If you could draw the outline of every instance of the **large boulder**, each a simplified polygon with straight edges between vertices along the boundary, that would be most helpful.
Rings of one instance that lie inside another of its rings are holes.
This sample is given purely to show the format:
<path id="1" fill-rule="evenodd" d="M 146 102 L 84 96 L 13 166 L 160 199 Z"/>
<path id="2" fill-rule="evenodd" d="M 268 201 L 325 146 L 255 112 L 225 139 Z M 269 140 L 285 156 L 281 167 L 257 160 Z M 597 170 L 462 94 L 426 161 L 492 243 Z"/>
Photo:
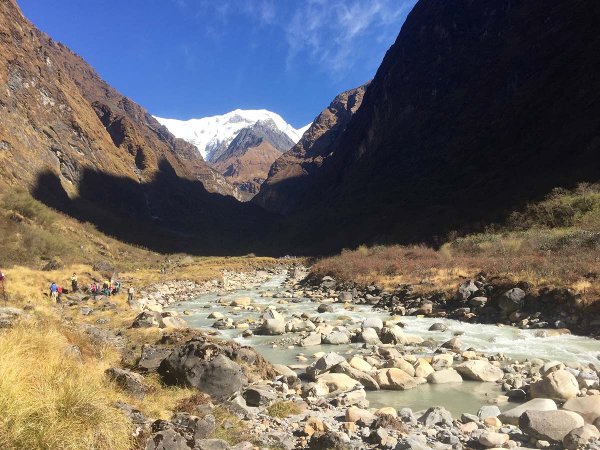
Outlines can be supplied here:
<path id="1" fill-rule="evenodd" d="M 274 310 L 269 310 L 262 316 L 262 324 L 258 331 L 258 333 L 269 335 L 279 335 L 285 333 L 285 317 L 278 312 Z"/>
<path id="2" fill-rule="evenodd" d="M 343 373 L 325 373 L 316 377 L 316 383 L 324 385 L 328 387 L 330 393 L 336 392 L 337 393 L 342 392 L 346 392 L 352 390 L 356 388 L 362 388 L 362 385 L 356 380 Z"/>
<path id="3" fill-rule="evenodd" d="M 415 372 L 414 376 L 422 378 L 427 378 L 429 375 L 435 371 L 429 362 L 423 359 L 419 359 L 414 366 Z"/>
<path id="4" fill-rule="evenodd" d="M 463 380 L 461 376 L 455 369 L 449 368 L 450 369 L 445 369 L 431 373 L 427 378 L 427 381 L 432 384 L 458 383 L 462 383 Z"/>
<path id="5" fill-rule="evenodd" d="M 584 426 L 570 431 L 563 440 L 563 446 L 568 450 L 577 450 L 578 448 L 582 448 L 591 441 L 594 441 L 600 439 L 600 433 L 598 429 L 594 426 L 589 424 L 585 424 Z"/>
<path id="6" fill-rule="evenodd" d="M 558 410 L 554 411 L 525 411 L 519 420 L 519 426 L 524 432 L 537 439 L 556 441 L 562 441 L 569 432 L 584 425 L 584 421 L 582 417 L 576 413 L 569 411 Z"/>
<path id="7" fill-rule="evenodd" d="M 208 394 L 215 399 L 223 399 L 237 392 L 247 383 L 247 379 L 240 365 L 231 359 L 232 355 L 231 351 L 214 343 L 210 343 L 200 339 L 193 339 L 175 350 L 163 361 L 158 370 L 166 384 L 173 385 L 181 385 L 194 387 Z"/>
<path id="8" fill-rule="evenodd" d="M 518 288 L 514 288 L 507 291 L 500 296 L 498 302 L 499 306 L 505 314 L 509 314 L 522 308 L 526 294 L 522 289 Z"/>
<path id="9" fill-rule="evenodd" d="M 132 372 L 131 371 L 113 367 L 106 370 L 105 373 L 109 379 L 114 382 L 124 390 L 139 398 L 143 397 L 148 390 L 142 375 Z"/>
<path id="10" fill-rule="evenodd" d="M 362 357 L 354 355 L 349 361 L 348 360 L 350 366 L 362 372 L 369 373 L 373 372 L 374 370 L 373 366 L 366 361 Z"/>
<path id="11" fill-rule="evenodd" d="M 190 439 L 198 440 L 207 438 L 216 430 L 216 420 L 214 416 L 210 414 L 206 415 L 202 418 L 186 413 L 180 413 L 175 414 L 172 418 L 171 421 L 176 428 L 184 431 L 183 435 L 187 434 Z"/>
<path id="12" fill-rule="evenodd" d="M 469 280 L 462 283 L 459 287 L 455 295 L 458 300 L 463 301 L 467 301 L 474 294 L 479 290 L 479 287 L 475 284 L 473 280 Z"/>
<path id="13" fill-rule="evenodd" d="M 308 320 L 304 320 L 300 318 L 293 318 L 286 323 L 285 328 L 286 332 L 294 332 L 313 331 L 316 329 L 316 325 L 312 321 Z"/>
<path id="14" fill-rule="evenodd" d="M 486 360 L 469 360 L 454 367 L 465 379 L 477 381 L 490 382 L 495 382 L 501 380 L 504 375 L 503 371 Z"/>
<path id="15" fill-rule="evenodd" d="M 518 426 L 519 420 L 522 414 L 527 411 L 553 411 L 557 410 L 557 405 L 552 399 L 536 398 L 500 414 L 499 418 L 502 423 Z"/>
<path id="16" fill-rule="evenodd" d="M 563 405 L 563 409 L 575 412 L 581 415 L 587 423 L 592 424 L 600 415 L 600 395 L 591 395 L 593 396 L 579 397 L 575 397 L 570 399 Z"/>
<path id="17" fill-rule="evenodd" d="M 273 390 L 266 387 L 260 386 L 255 386 L 247 388 L 243 391 L 242 396 L 246 402 L 246 405 L 252 407 L 256 407 L 269 405 L 274 402 L 277 398 L 277 393 Z"/>
<path id="18" fill-rule="evenodd" d="M 381 389 L 386 390 L 406 390 L 414 388 L 419 384 L 417 380 L 402 370 L 397 368 L 388 368 L 384 369 L 381 369 L 376 372 L 375 379 Z"/>
<path id="19" fill-rule="evenodd" d="M 487 448 L 502 448 L 505 443 L 509 441 L 509 435 L 504 433 L 500 433 L 491 431 L 484 431 L 479 437 L 478 442 L 482 445 Z"/>
<path id="20" fill-rule="evenodd" d="M 415 369 L 412 364 L 400 357 L 397 357 L 390 360 L 386 363 L 386 367 L 394 368 L 398 368 L 406 372 L 409 376 L 414 377 L 415 375 Z"/>
<path id="21" fill-rule="evenodd" d="M 344 357 L 334 352 L 330 352 L 318 359 L 312 364 L 307 367 L 306 370 L 307 375 L 314 380 L 319 375 L 326 372 L 330 371 L 336 365 L 346 361 Z"/>
<path id="22" fill-rule="evenodd" d="M 428 427 L 432 427 L 436 425 L 447 426 L 452 426 L 453 419 L 451 413 L 442 407 L 430 407 L 418 420 L 418 421 Z"/>
<path id="23" fill-rule="evenodd" d="M 332 368 L 332 372 L 345 374 L 346 375 L 357 381 L 362 385 L 368 390 L 379 390 L 379 386 L 375 379 L 369 374 L 357 369 L 353 367 L 347 362 L 344 362 L 337 365 Z"/>
<path id="24" fill-rule="evenodd" d="M 365 343 L 367 344 L 374 345 L 378 345 L 382 344 L 377 333 L 376 329 L 368 327 L 370 328 L 367 328 L 363 329 L 360 335 L 360 340 Z"/>
<path id="25" fill-rule="evenodd" d="M 365 319 L 364 319 L 362 323 L 362 327 L 363 329 L 372 328 L 380 332 L 383 327 L 383 320 L 377 317 L 370 317 Z"/>
<path id="26" fill-rule="evenodd" d="M 577 396 L 579 392 L 579 385 L 576 379 L 571 373 L 566 370 L 558 370 L 550 373 L 537 382 L 532 384 L 530 388 L 530 393 L 532 398 L 549 398 L 560 401 L 565 401 Z"/>
<path id="27" fill-rule="evenodd" d="M 362 409 L 355 406 L 350 406 L 346 411 L 345 418 L 347 422 L 353 422 L 351 423 L 360 422 L 366 426 L 370 426 L 377 418 L 377 416 L 366 409 Z"/>
<path id="28" fill-rule="evenodd" d="M 162 318 L 162 328 L 177 329 L 183 329 L 188 327 L 186 326 L 188 326 L 186 322 L 183 318 L 176 316 L 168 316 Z"/>
<path id="29" fill-rule="evenodd" d="M 190 446 L 188 445 L 187 441 L 183 436 L 172 429 L 168 428 L 153 434 L 148 440 L 146 444 L 146 450 L 190 450 Z"/>
<path id="30" fill-rule="evenodd" d="M 341 345 L 350 343 L 350 338 L 348 334 L 344 332 L 340 331 L 334 331 L 323 337 L 322 341 L 324 344 L 337 345 Z"/>
<path id="31" fill-rule="evenodd" d="M 252 301 L 250 297 L 244 296 L 235 299 L 231 302 L 231 306 L 238 307 L 245 307 L 250 306 Z"/>
<path id="32" fill-rule="evenodd" d="M 390 325 L 392 326 L 387 326 L 382 329 L 380 339 L 385 344 L 405 344 L 406 342 L 405 336 L 404 332 L 400 326 L 396 325 Z"/>
<path id="33" fill-rule="evenodd" d="M 161 347 L 157 347 L 147 344 L 143 344 L 141 351 L 141 355 L 139 360 L 136 366 L 138 371 L 149 372 L 155 372 L 158 368 L 163 360 L 170 355 L 172 350 L 168 348 Z"/>
<path id="34" fill-rule="evenodd" d="M 299 345 L 303 347 L 313 346 L 322 344 L 321 343 L 321 333 L 317 332 L 311 332 L 306 336 L 299 341 Z"/>
<path id="35" fill-rule="evenodd" d="M 152 311 L 144 311 L 137 315 L 132 324 L 130 328 L 141 328 L 162 327 L 163 325 L 162 318 L 160 313 Z"/>

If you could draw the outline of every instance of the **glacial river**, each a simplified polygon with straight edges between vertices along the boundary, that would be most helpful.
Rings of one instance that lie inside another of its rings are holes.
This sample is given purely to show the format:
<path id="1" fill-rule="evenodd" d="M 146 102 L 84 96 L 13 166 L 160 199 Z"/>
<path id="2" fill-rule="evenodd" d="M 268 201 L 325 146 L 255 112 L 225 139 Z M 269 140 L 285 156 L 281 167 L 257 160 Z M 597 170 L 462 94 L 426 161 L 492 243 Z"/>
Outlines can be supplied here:
<path id="1" fill-rule="evenodd" d="M 459 338 L 464 348 L 472 347 L 478 351 L 493 354 L 502 353 L 515 359 L 538 358 L 565 362 L 599 363 L 600 341 L 580 336 L 568 335 L 549 337 L 536 337 L 536 330 L 523 330 L 506 326 L 472 324 L 446 319 L 407 316 L 402 318 L 405 333 L 420 336 L 425 339 L 433 339 L 440 344 L 455 336 L 456 331 L 463 333 Z M 434 405 L 443 406 L 456 415 L 465 412 L 474 413 L 490 399 L 502 394 L 500 387 L 492 383 L 465 382 L 461 383 L 436 385 L 426 384 L 407 391 L 367 391 L 367 397 L 372 407 L 392 406 L 398 409 L 405 407 L 418 411 Z M 277 310 L 287 318 L 305 313 L 323 318 L 330 324 L 346 325 L 350 328 L 359 327 L 365 317 L 389 318 L 389 313 L 377 310 L 367 305 L 354 305 L 352 310 L 345 309 L 342 304 L 332 304 L 333 312 L 316 313 L 318 303 L 306 298 L 296 299 L 263 298 L 260 294 L 267 291 L 275 293 L 281 289 L 285 276 L 277 275 L 256 289 L 231 291 L 225 298 L 232 300 L 242 296 L 250 297 L 253 304 L 262 306 L 277 305 Z M 294 333 L 288 333 L 283 336 L 253 336 L 246 338 L 242 336 L 243 329 L 220 330 L 221 337 L 232 339 L 244 345 L 254 346 L 265 358 L 274 363 L 296 366 L 311 364 L 314 353 L 334 351 L 344 355 L 367 352 L 360 344 L 336 345 L 323 345 L 304 347 L 273 346 L 273 342 L 286 338 L 294 337 Z M 211 328 L 216 319 L 208 318 L 209 313 L 217 311 L 234 320 L 251 319 L 260 321 L 260 311 L 235 310 L 218 302 L 224 297 L 214 294 L 207 294 L 190 301 L 181 303 L 169 308 L 182 314 L 189 326 L 197 328 Z M 427 331 L 432 324 L 442 322 L 448 327 L 446 331 Z M 415 355 L 432 355 L 419 348 L 415 350 Z M 297 358 L 301 354 L 309 359 L 306 363 L 299 362 Z M 511 409 L 515 404 L 499 405 L 500 409 Z"/>

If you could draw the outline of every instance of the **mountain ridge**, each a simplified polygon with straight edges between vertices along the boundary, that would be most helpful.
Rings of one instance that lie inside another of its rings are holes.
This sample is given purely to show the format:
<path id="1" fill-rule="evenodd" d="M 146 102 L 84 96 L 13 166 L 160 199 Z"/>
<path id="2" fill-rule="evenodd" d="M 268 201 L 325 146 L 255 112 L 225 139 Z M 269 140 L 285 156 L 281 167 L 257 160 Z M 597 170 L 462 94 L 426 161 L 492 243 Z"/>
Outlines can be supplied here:
<path id="1" fill-rule="evenodd" d="M 53 40 L 26 20 L 14 2 L 1 2 L 0 10 L 0 55 L 5 62 L 0 67 L 0 84 L 7 87 L 0 91 L 0 180 L 11 189 L 25 188 L 43 202 L 82 221 L 91 222 L 101 230 L 125 241 L 163 249 L 177 241 L 164 239 L 165 233 L 179 233 L 182 248 L 192 248 L 199 252 L 247 252 L 253 238 L 269 221 L 260 208 L 241 204 L 233 198 L 237 190 L 205 163 L 195 147 L 175 137 L 143 108 L 105 83 L 92 67 L 63 45 Z M 193 235 L 197 236 L 192 246 L 189 239 Z"/>
<path id="2" fill-rule="evenodd" d="M 598 158 L 600 139 L 595 118 L 600 114 L 600 86 L 592 77 L 600 66 L 600 55 L 593 50 L 600 44 L 593 27 L 600 15 L 600 6 L 580 2 L 558 1 L 547 8 L 539 4 L 509 0 L 473 2 L 463 0 L 449 4 L 440 0 L 421 0 L 410 13 L 397 39 L 384 58 L 358 109 L 338 143 L 344 150 L 327 159 L 283 227 L 289 230 L 289 239 L 331 251 L 366 243 L 440 242 L 450 232 L 464 233 L 482 229 L 486 224 L 503 221 L 506 216 L 531 201 L 541 199 L 555 187 L 573 187 L 579 182 L 599 180 Z M 313 229 L 319 229 L 318 243 Z"/>
<path id="3" fill-rule="evenodd" d="M 272 120 L 280 131 L 284 132 L 292 141 L 297 142 L 308 125 L 297 130 L 286 122 L 279 114 L 264 109 L 250 110 L 237 109 L 224 114 L 194 119 L 183 120 L 155 117 L 160 123 L 164 125 L 176 136 L 194 145 L 208 162 L 214 161 L 213 155 L 222 153 L 242 129 L 249 127 L 262 120 Z"/>

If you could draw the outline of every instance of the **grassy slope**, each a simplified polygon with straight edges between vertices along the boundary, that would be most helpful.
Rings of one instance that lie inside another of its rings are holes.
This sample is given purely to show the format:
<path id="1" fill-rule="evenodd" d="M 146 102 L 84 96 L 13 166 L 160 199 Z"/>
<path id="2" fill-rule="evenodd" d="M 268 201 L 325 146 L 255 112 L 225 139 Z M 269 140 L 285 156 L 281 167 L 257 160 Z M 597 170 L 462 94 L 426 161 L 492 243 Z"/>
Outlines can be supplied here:
<path id="1" fill-rule="evenodd" d="M 140 444 L 131 437 L 131 424 L 114 405 L 119 400 L 139 409 L 149 417 L 167 419 L 195 394 L 192 389 L 164 387 L 156 377 L 145 378 L 151 390 L 142 400 L 128 395 L 106 379 L 103 372 L 109 367 L 122 365 L 121 354 L 110 345 L 97 345 L 76 326 L 80 322 L 110 330 L 121 329 L 132 346 L 147 342 L 154 342 L 160 338 L 160 331 L 126 329 L 136 315 L 127 306 L 124 293 L 110 299 L 118 306 L 116 311 L 96 311 L 92 316 L 82 316 L 77 308 L 60 308 L 51 304 L 47 292 L 52 280 L 67 287 L 72 273 L 78 273 L 80 285 L 84 286 L 93 280 L 102 280 L 106 274 L 93 269 L 94 262 L 104 261 L 116 268 L 125 286 L 133 285 L 137 288 L 160 281 L 187 279 L 199 282 L 220 277 L 223 270 L 246 271 L 278 264 L 274 258 L 242 257 L 195 257 L 184 255 L 165 255 L 122 243 L 97 231 L 91 224 L 78 222 L 51 209 L 33 199 L 25 192 L 2 187 L 0 201 L 0 267 L 6 275 L 7 306 L 27 307 L 31 317 L 14 328 L 0 331 L 0 407 L 4 412 L 0 421 L 0 447 L 4 449 L 38 448 L 69 449 L 94 448 L 100 450 L 138 448 Z M 52 258 L 61 262 L 57 270 L 45 271 L 40 269 Z M 81 359 L 71 357 L 65 350 L 71 345 L 77 345 L 81 351 Z M 221 411 L 220 423 L 231 419 L 225 411 Z M 108 319 L 107 324 L 99 325 L 97 319 Z"/>
<path id="2" fill-rule="evenodd" d="M 506 224 L 490 227 L 486 232 L 460 237 L 450 237 L 445 244 L 438 249 L 419 246 L 360 247 L 354 251 L 346 250 L 339 255 L 323 259 L 314 266 L 313 272 L 318 276 L 331 275 L 340 279 L 353 280 L 365 283 L 375 282 L 390 286 L 406 283 L 416 284 L 421 290 L 454 290 L 461 280 L 484 270 L 489 275 L 514 280 L 525 280 L 536 286 L 567 286 L 584 293 L 587 299 L 593 301 L 600 295 L 600 205 L 600 185 L 581 185 L 572 191 L 556 190 L 544 200 L 513 214 Z"/>

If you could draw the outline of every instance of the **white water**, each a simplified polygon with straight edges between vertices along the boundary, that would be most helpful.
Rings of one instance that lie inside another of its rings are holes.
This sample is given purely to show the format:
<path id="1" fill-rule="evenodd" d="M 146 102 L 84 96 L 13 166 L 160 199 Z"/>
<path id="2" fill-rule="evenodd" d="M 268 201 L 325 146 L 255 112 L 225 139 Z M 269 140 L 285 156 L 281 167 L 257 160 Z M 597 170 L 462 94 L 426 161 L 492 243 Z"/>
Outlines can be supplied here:
<path id="1" fill-rule="evenodd" d="M 464 332 L 459 338 L 464 348 L 470 347 L 489 354 L 501 353 L 516 359 L 537 358 L 566 362 L 599 363 L 600 341 L 580 336 L 568 335 L 549 337 L 536 337 L 536 330 L 521 330 L 514 327 L 463 323 L 455 320 L 432 318 L 420 318 L 408 316 L 402 318 L 407 334 L 419 335 L 425 339 L 431 338 L 440 344 L 453 337 L 456 332 Z M 488 383 L 465 382 L 461 384 L 445 385 L 423 385 L 408 391 L 389 391 L 367 392 L 372 407 L 393 406 L 397 408 L 410 407 L 416 411 L 434 405 L 444 406 L 455 414 L 463 412 L 475 413 L 480 406 L 501 393 L 496 384 Z M 274 277 L 257 289 L 233 291 L 225 297 L 232 300 L 241 296 L 249 296 L 255 305 L 278 305 L 277 309 L 287 318 L 305 313 L 323 318 L 330 324 L 344 324 L 348 316 L 358 327 L 365 317 L 376 316 L 386 320 L 390 313 L 373 309 L 366 305 L 355 305 L 352 310 L 344 309 L 341 304 L 332 304 L 333 312 L 317 314 L 318 303 L 306 299 L 283 299 L 260 297 L 261 292 L 278 292 L 285 277 L 281 275 Z M 281 338 L 276 336 L 254 336 L 247 338 L 241 337 L 242 329 L 221 330 L 222 337 L 232 339 L 242 344 L 253 346 L 272 363 L 291 365 L 298 364 L 297 355 L 304 354 L 311 363 L 313 353 L 324 351 L 334 351 L 341 354 L 359 353 L 365 351 L 360 344 L 338 345 L 322 345 L 304 348 L 297 347 L 290 349 L 283 347 L 273 348 L 271 343 Z M 211 328 L 215 320 L 206 318 L 212 311 L 218 311 L 235 321 L 248 318 L 259 320 L 260 312 L 242 310 L 234 311 L 229 307 L 216 303 L 222 298 L 214 294 L 206 294 L 194 300 L 175 305 L 171 309 L 181 313 L 188 312 L 184 317 L 189 326 L 197 328 Z M 449 329 L 444 332 L 433 332 L 427 330 L 435 322 L 444 323 Z M 294 337 L 291 332 L 284 337 Z M 418 353 L 423 354 L 423 349 L 418 349 Z"/>

